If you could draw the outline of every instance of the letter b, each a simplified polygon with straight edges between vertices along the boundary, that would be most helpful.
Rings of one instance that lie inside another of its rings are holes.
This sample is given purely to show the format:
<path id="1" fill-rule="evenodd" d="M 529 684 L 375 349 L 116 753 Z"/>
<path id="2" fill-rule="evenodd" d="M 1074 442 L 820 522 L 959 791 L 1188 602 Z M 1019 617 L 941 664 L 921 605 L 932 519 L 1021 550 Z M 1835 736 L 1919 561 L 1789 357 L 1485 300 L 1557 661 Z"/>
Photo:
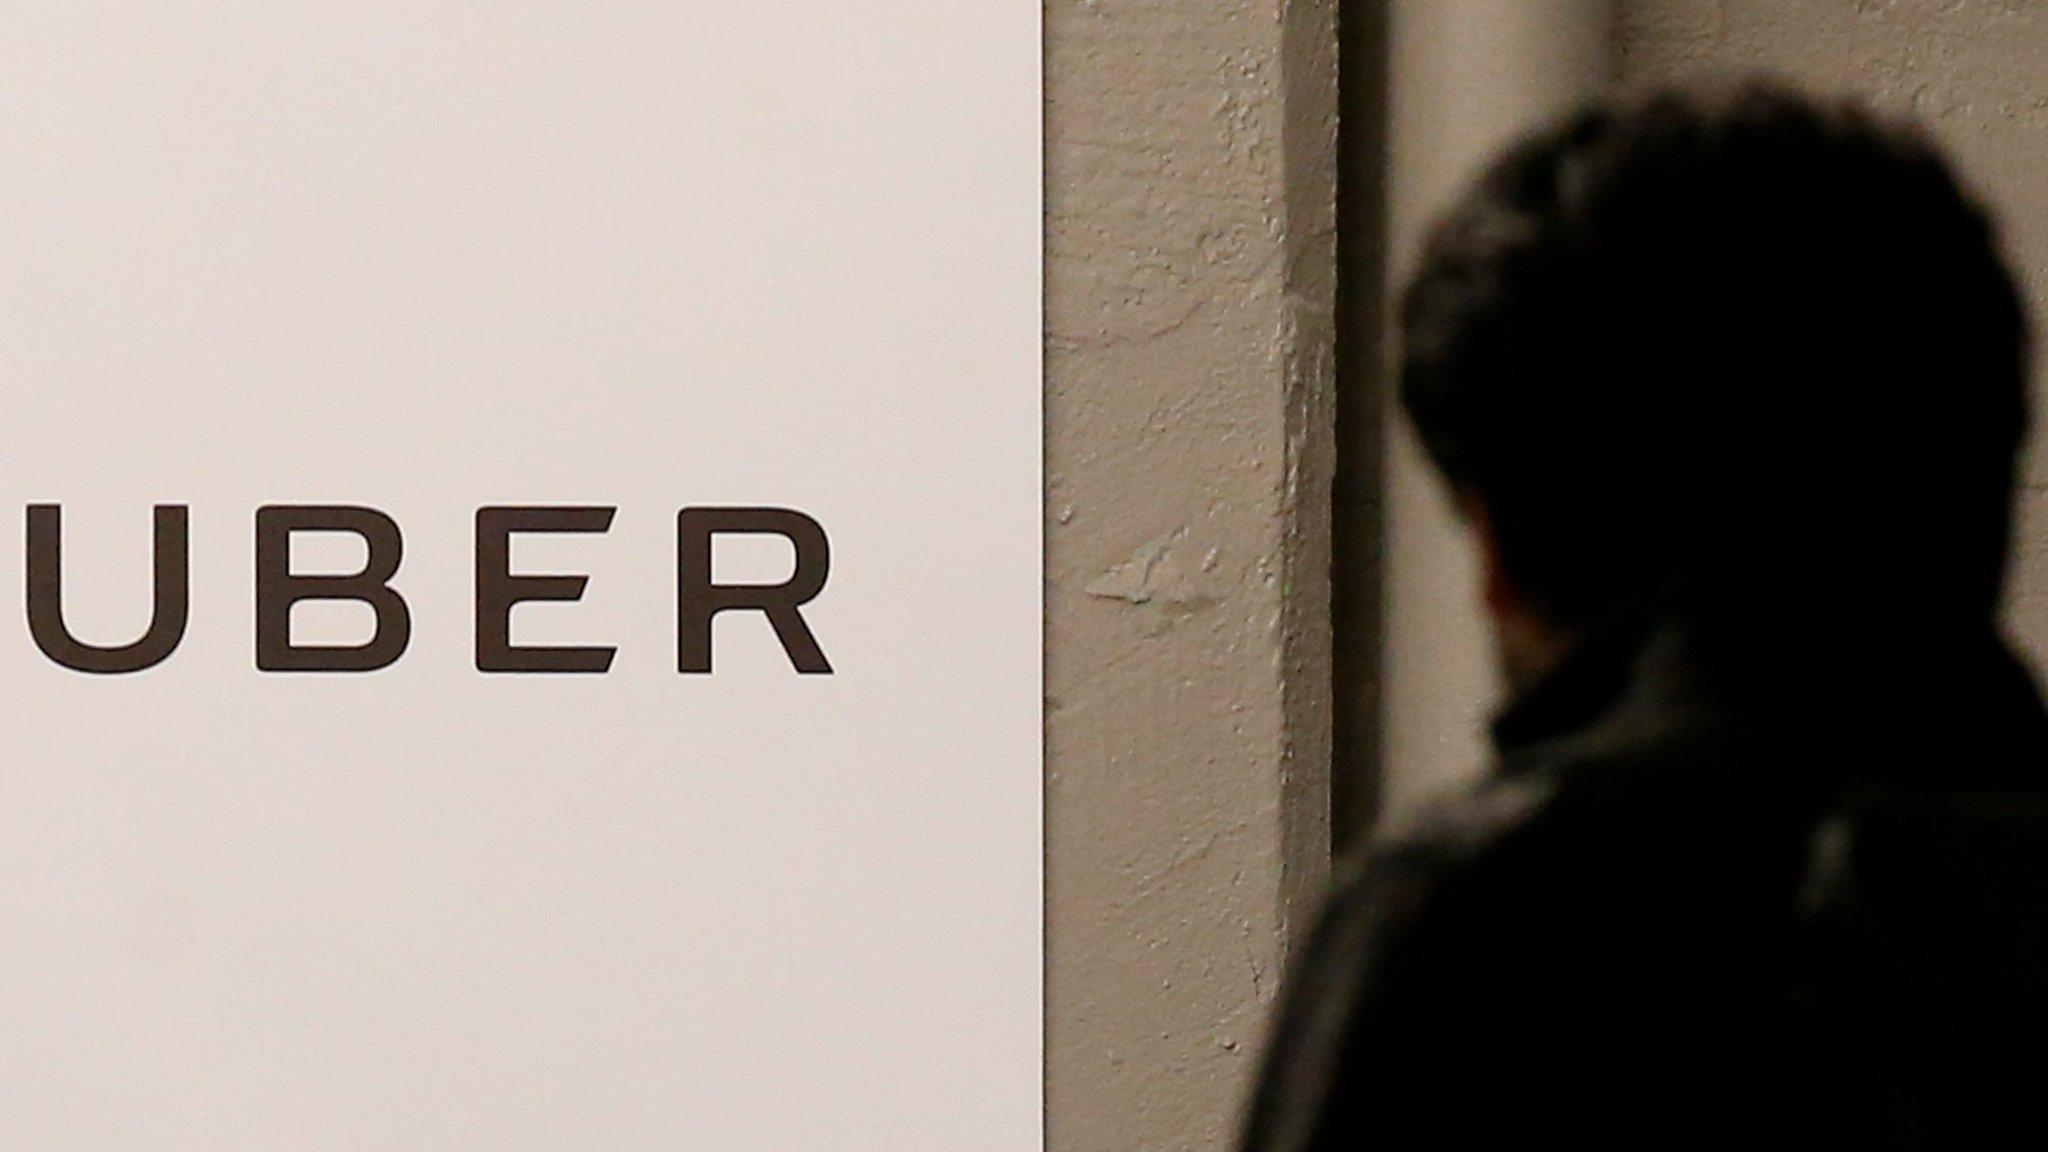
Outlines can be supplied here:
<path id="1" fill-rule="evenodd" d="M 256 664 L 262 671 L 356 672 L 377 670 L 393 663 L 405 652 L 410 636 L 410 614 L 406 602 L 389 583 L 402 560 L 402 537 L 396 522 L 376 509 L 346 506 L 272 505 L 256 510 Z M 363 645 L 294 645 L 291 639 L 291 609 L 300 600 L 358 600 L 372 607 L 377 621 L 372 638 Z M 290 570 L 290 536 L 297 531 L 351 532 L 364 539 L 368 553 L 364 569 L 355 575 L 293 575 Z"/>

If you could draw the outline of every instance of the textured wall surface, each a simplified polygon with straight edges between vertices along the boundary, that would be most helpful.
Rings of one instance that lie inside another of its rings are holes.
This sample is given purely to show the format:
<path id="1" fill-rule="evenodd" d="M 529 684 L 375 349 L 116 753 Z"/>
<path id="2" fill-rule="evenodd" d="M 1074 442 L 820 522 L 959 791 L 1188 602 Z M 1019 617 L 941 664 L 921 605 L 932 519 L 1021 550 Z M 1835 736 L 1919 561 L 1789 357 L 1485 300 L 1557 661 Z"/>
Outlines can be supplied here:
<path id="1" fill-rule="evenodd" d="M 1257 0 L 1219 5 L 1151 0 L 1049 0 L 1047 7 L 1047 461 L 1048 1147 L 1054 1151 L 1219 1149 L 1228 1146 L 1288 946 L 1306 921 L 1328 868 L 1328 513 L 1335 91 L 1333 0 Z"/>
<path id="2" fill-rule="evenodd" d="M 2038 334 L 2048 282 L 2048 3 L 2035 0 L 1863 0 L 1857 3 L 1804 0 L 1629 0 L 1620 7 L 1619 42 L 1623 78 L 1632 84 L 1767 71 L 1817 91 L 1858 94 L 1882 110 L 1919 119 L 1944 142 L 1978 192 L 1990 201 L 2002 220 L 2011 262 L 2028 283 Z M 2021 529 L 2009 604 L 2013 632 L 2034 652 L 2037 668 L 2048 653 L 2048 442 L 2037 422 L 2027 485 L 2020 498 Z M 2040 388 L 2048 358 L 2037 338 L 2036 403 L 2048 403 Z"/>

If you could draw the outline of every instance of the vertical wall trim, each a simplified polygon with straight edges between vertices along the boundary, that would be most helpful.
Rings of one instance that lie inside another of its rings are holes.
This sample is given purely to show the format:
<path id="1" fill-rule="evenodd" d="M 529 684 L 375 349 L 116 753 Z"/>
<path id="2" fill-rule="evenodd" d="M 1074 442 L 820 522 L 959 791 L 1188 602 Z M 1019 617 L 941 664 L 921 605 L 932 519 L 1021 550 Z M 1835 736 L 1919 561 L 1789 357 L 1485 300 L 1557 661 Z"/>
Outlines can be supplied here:
<path id="1" fill-rule="evenodd" d="M 1332 487 L 1336 466 L 1335 298 L 1337 241 L 1336 200 L 1339 109 L 1338 0 L 1285 0 L 1281 14 L 1283 244 L 1283 322 L 1286 470 L 1279 511 L 1283 519 L 1282 690 L 1287 733 L 1281 760 L 1281 899 L 1283 945 L 1290 950 L 1323 898 L 1329 873 L 1332 821 Z"/>
<path id="2" fill-rule="evenodd" d="M 1335 0 L 1046 0 L 1046 671 L 1047 1145 L 1051 1152 L 1184 1152 L 1230 1148 L 1289 948 L 1319 896 L 1328 870 L 1329 566 L 1334 248 Z"/>

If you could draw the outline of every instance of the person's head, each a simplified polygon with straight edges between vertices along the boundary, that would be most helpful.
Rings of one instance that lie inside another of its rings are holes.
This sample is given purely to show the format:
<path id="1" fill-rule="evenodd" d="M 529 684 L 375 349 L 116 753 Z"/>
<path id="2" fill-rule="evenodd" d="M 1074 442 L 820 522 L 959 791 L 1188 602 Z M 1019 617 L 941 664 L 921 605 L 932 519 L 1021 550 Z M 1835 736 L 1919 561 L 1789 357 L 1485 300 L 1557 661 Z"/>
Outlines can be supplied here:
<path id="1" fill-rule="evenodd" d="M 2024 309 L 1989 220 L 1924 136 L 1858 108 L 1755 85 L 1717 96 L 1671 92 L 1593 107 L 1512 147 L 1434 228 L 1401 305 L 1401 398 L 1423 442 L 1479 534 L 1488 566 L 1488 599 L 1510 664 L 1532 637 L 1566 637 L 1617 613 L 1653 607 L 1723 628 L 1818 628 L 1839 635 L 1983 629 L 1994 618 L 2008 549 L 2010 490 L 2027 419 L 2028 332 Z"/>

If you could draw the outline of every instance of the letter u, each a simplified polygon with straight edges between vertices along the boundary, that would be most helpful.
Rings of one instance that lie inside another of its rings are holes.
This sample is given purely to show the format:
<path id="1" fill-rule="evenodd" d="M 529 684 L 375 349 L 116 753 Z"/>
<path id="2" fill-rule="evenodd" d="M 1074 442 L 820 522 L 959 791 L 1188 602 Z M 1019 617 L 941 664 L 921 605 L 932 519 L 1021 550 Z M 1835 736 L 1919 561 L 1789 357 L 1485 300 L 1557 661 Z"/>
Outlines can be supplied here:
<path id="1" fill-rule="evenodd" d="M 61 505 L 36 504 L 27 506 L 26 549 L 26 596 L 28 623 L 36 644 L 54 662 L 77 671 L 96 674 L 116 674 L 140 671 L 163 661 L 180 645 L 189 616 L 189 511 L 186 505 L 155 505 L 154 510 L 153 551 L 153 612 L 148 630 L 137 642 L 107 648 L 78 641 L 70 632 L 63 617 Z"/>

